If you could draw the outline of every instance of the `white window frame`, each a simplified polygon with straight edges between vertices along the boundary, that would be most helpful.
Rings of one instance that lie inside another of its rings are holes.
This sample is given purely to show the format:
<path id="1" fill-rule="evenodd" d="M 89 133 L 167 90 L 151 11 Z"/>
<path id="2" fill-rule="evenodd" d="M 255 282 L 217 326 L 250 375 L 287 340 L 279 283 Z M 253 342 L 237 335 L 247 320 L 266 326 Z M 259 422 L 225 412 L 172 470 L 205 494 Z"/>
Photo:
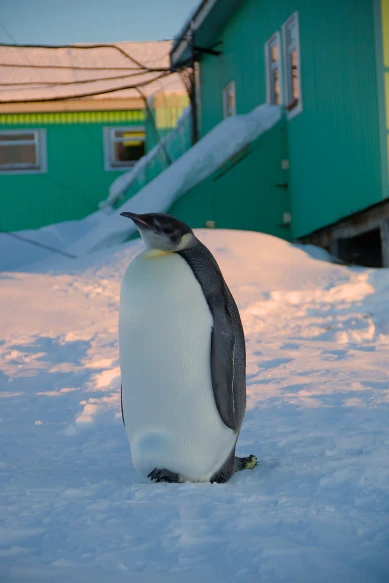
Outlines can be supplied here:
<path id="1" fill-rule="evenodd" d="M 110 171 L 123 172 L 133 167 L 138 162 L 136 161 L 129 163 L 117 164 L 113 165 L 112 161 L 114 160 L 114 151 L 113 147 L 115 141 L 122 141 L 114 139 L 114 131 L 135 132 L 145 132 L 145 127 L 143 126 L 108 126 L 103 128 L 104 144 L 104 167 L 106 171 Z M 126 141 L 130 141 L 132 138 L 126 138 Z M 138 141 L 140 138 L 134 138 L 134 141 Z M 144 138 L 144 143 L 146 140 L 146 135 Z"/>
<path id="2" fill-rule="evenodd" d="M 285 91 L 284 104 L 287 111 L 287 120 L 292 119 L 303 111 L 303 105 L 301 87 L 301 69 L 300 46 L 299 14 L 297 10 L 286 20 L 282 26 L 283 53 L 284 59 L 284 83 Z M 298 74 L 297 81 L 298 85 L 299 97 L 297 104 L 293 108 L 289 109 L 289 108 L 293 102 L 292 87 L 289 81 L 289 74 L 291 74 L 289 63 L 289 54 L 296 49 L 297 67 Z M 288 45 L 287 37 L 288 39 L 288 28 L 292 25 L 296 26 L 295 41 Z"/>
<path id="3" fill-rule="evenodd" d="M 202 127 L 202 112 L 201 89 L 201 75 L 200 62 L 195 60 L 194 66 L 195 84 L 196 89 L 195 93 L 196 93 L 195 97 L 196 101 L 197 113 L 198 135 L 202 134 L 201 133 Z"/>
<path id="4" fill-rule="evenodd" d="M 225 118 L 230 117 L 236 115 L 236 89 L 235 82 L 236 81 L 232 80 L 224 87 L 222 96 L 223 98 L 223 117 Z M 233 112 L 229 114 L 228 113 L 228 99 L 229 93 L 232 89 L 234 97 L 234 103 Z"/>
<path id="5" fill-rule="evenodd" d="M 266 81 L 266 95 L 267 103 L 282 106 L 284 101 L 283 83 L 282 60 L 281 56 L 282 52 L 281 45 L 281 36 L 279 31 L 276 31 L 265 44 Z M 274 99 L 275 93 L 272 89 L 273 87 L 273 73 L 275 69 L 278 69 L 279 75 L 280 103 L 276 104 Z M 276 43 L 278 47 L 278 58 L 276 62 L 273 62 L 271 56 L 271 49 Z"/>
<path id="6" fill-rule="evenodd" d="M 38 174 L 47 173 L 47 159 L 46 136 L 46 129 L 37 129 L 25 128 L 27 129 L 4 130 L 0 130 L 1 136 L 20 134 L 34 134 L 34 140 L 20 140 L 16 142 L 12 140 L 0 142 L 0 145 L 12 145 L 10 144 L 24 145 L 35 144 L 36 148 L 36 154 L 37 164 L 33 165 L 21 163 L 14 164 L 0 165 L 0 175 Z"/>

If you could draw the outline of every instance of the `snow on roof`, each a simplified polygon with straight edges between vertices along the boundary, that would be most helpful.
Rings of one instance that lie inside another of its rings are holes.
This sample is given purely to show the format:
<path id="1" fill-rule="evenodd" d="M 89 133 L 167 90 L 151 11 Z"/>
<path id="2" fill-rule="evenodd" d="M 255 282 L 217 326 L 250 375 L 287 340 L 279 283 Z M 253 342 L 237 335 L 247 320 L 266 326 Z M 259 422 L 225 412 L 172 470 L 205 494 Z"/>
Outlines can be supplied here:
<path id="1" fill-rule="evenodd" d="M 50 99 L 62 96 L 71 96 L 75 99 L 80 94 L 101 92 L 130 85 L 141 84 L 158 76 L 159 72 L 143 72 L 141 68 L 119 51 L 109 45 L 86 49 L 87 44 L 80 44 L 80 48 L 53 48 L 0 46 L 0 102 L 5 101 L 41 99 Z M 170 59 L 171 41 L 151 41 L 147 42 L 126 42 L 114 43 L 120 49 L 148 68 L 170 68 Z M 185 87 L 177 73 L 142 87 L 143 93 L 147 96 L 167 89 L 170 93 L 185 92 Z M 95 99 L 108 99 L 139 98 L 139 92 L 134 89 L 124 89 L 119 91 L 88 97 Z M 82 69 L 78 67 L 93 67 L 93 69 Z M 108 77 L 117 77 L 113 79 L 103 80 Z M 81 81 L 87 82 L 79 84 L 73 84 Z"/>

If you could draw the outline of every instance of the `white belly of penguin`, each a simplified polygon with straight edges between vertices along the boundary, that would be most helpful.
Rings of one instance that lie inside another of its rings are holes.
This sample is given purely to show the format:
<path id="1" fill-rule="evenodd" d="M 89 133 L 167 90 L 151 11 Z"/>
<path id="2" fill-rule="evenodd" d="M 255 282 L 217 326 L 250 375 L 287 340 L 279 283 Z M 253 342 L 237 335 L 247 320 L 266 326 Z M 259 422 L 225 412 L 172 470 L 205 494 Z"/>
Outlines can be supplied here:
<path id="1" fill-rule="evenodd" d="M 236 434 L 224 424 L 217 410 L 213 392 L 211 376 L 211 335 L 213 319 L 199 284 L 185 260 L 179 254 L 164 254 L 151 250 L 146 250 L 129 265 L 122 282 L 120 303 L 119 332 L 120 362 L 122 378 L 122 394 L 125 425 L 129 440 L 134 468 L 145 477 L 155 468 L 169 470 L 178 474 L 184 479 L 194 481 L 208 481 L 223 465 L 235 444 Z"/>

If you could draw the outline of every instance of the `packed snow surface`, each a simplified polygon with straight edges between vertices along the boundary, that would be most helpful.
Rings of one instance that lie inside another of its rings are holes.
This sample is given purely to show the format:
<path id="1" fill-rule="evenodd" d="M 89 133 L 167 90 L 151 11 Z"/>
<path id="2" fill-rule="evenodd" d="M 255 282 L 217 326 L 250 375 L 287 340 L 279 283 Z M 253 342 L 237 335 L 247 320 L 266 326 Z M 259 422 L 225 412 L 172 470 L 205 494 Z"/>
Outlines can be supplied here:
<path id="1" fill-rule="evenodd" d="M 0 273 L 1 357 L 0 582 L 16 582 L 200 582 L 248 581 L 278 583 L 383 583 L 389 581 L 389 392 L 388 369 L 389 327 L 389 271 L 338 266 L 312 257 L 311 252 L 266 235 L 248 232 L 203 230 L 197 234 L 214 253 L 239 306 L 247 340 L 247 411 L 237 450 L 238 455 L 257 454 L 260 466 L 237 474 L 226 484 L 153 484 L 135 474 L 120 411 L 120 377 L 118 363 L 117 326 L 120 281 L 128 262 L 143 248 L 140 241 L 104 250 L 77 260 L 54 257 L 51 264 L 35 264 L 25 272 Z"/>

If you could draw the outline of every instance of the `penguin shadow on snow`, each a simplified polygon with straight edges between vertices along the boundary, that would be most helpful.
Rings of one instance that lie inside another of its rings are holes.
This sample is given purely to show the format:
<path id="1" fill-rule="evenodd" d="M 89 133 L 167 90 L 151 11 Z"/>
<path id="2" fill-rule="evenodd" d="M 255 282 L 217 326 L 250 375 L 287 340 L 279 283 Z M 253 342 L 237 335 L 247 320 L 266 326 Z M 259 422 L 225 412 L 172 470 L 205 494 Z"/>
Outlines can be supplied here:
<path id="1" fill-rule="evenodd" d="M 8 344 L 5 358 L 9 364 L 16 364 L 27 365 L 34 360 L 47 363 L 48 366 L 58 363 L 62 363 L 66 362 L 74 367 L 81 365 L 81 360 L 86 354 L 90 346 L 90 341 L 80 340 L 65 341 L 63 337 L 41 336 L 29 337 L 25 343 L 19 342 Z"/>

